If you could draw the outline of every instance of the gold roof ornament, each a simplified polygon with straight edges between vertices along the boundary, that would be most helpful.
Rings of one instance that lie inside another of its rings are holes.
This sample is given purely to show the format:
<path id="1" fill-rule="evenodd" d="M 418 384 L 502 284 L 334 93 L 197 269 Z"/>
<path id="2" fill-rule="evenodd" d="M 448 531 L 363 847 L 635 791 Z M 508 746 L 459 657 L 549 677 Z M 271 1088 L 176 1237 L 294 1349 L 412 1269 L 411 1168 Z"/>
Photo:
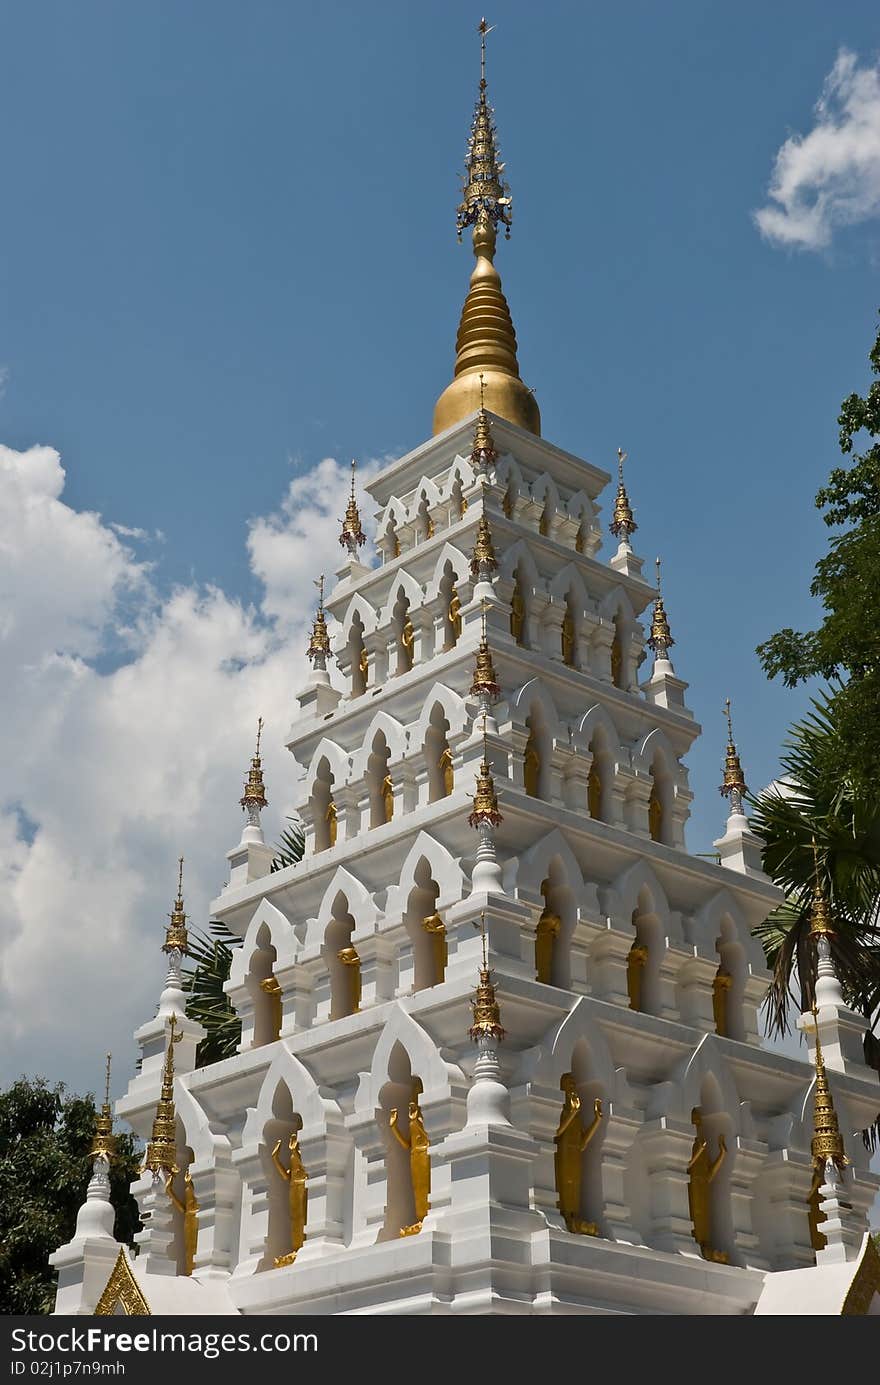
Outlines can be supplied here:
<path id="1" fill-rule="evenodd" d="M 187 916 L 185 912 L 182 891 L 182 881 L 184 857 L 180 856 L 178 864 L 179 868 L 177 894 L 172 911 L 169 916 L 170 922 L 166 927 L 165 940 L 161 950 L 167 953 L 174 952 L 186 953 L 188 948 L 188 935 L 186 927 Z"/>
<path id="2" fill-rule="evenodd" d="M 483 754 L 476 780 L 476 792 L 473 796 L 473 808 L 468 818 L 469 825 L 475 829 L 486 823 L 496 828 L 504 819 L 499 808 L 498 799 L 488 758 L 486 715 L 484 710 L 483 717 Z"/>
<path id="3" fill-rule="evenodd" d="M 620 448 L 617 449 L 619 479 L 612 520 L 609 526 L 610 532 L 619 539 L 628 543 L 632 534 L 639 527 L 635 521 L 623 478 L 623 466 L 628 454 Z"/>
<path id="4" fill-rule="evenodd" d="M 266 807 L 268 803 L 263 779 L 260 753 L 261 735 L 264 723 L 261 716 L 258 720 L 258 725 L 255 754 L 251 759 L 251 763 L 240 804 L 244 809 L 261 809 Z"/>
<path id="5" fill-rule="evenodd" d="M 724 713 L 727 722 L 728 734 L 723 777 L 723 782 L 719 790 L 722 796 L 731 798 L 738 793 L 741 810 L 741 796 L 747 792 L 747 788 L 732 730 L 732 720 L 730 711 L 731 701 L 729 697 L 725 699 Z"/>
<path id="6" fill-rule="evenodd" d="M 470 568 L 472 575 L 480 580 L 487 580 L 498 567 L 498 563 L 495 555 L 489 522 L 484 512 L 480 517 L 478 523 L 475 542 L 470 564 Z"/>
<path id="7" fill-rule="evenodd" d="M 324 660 L 330 651 L 330 640 L 327 628 L 323 601 L 324 591 L 324 576 L 322 573 L 315 583 L 319 591 L 317 611 L 313 621 L 312 630 L 307 651 L 308 658 L 317 664 L 319 660 Z M 319 666 L 323 667 L 322 661 Z"/>
<path id="8" fill-rule="evenodd" d="M 88 1157 L 94 1159 L 101 1157 L 110 1162 L 115 1158 L 117 1141 L 113 1131 L 113 1118 L 110 1100 L 110 1081 L 112 1056 L 109 1052 L 106 1056 L 105 1093 L 101 1111 L 97 1116 L 95 1133 Z"/>
<path id="9" fill-rule="evenodd" d="M 814 1132 L 811 1142 L 811 1153 L 815 1167 L 824 1169 L 826 1163 L 830 1160 L 841 1175 L 850 1161 L 846 1155 L 844 1143 L 840 1130 L 826 1073 L 819 1035 L 817 1009 L 814 1003 L 812 1010 L 816 1038 L 815 1057 L 816 1081 L 814 1091 Z"/>
<path id="10" fill-rule="evenodd" d="M 179 1171 L 176 1161 L 176 1116 L 173 1096 L 174 1074 L 174 1045 L 182 1039 L 182 1033 L 176 1031 L 176 1016 L 172 1013 L 163 1071 L 161 1092 L 152 1129 L 152 1137 L 146 1148 L 143 1171 L 149 1170 L 157 1177 L 163 1172 L 174 1175 Z"/>
<path id="11" fill-rule="evenodd" d="M 482 603 L 481 615 L 482 627 L 480 640 L 476 655 L 475 664 L 471 686 L 469 691 L 471 696 L 477 697 L 490 703 L 496 700 L 500 694 L 501 688 L 497 681 L 493 660 L 487 637 L 486 616 L 486 601 Z"/>
<path id="12" fill-rule="evenodd" d="M 479 374 L 480 392 L 480 408 L 476 419 L 471 457 L 471 465 L 476 474 L 485 474 L 497 461 L 497 454 L 494 444 L 489 417 L 485 409 L 485 385 L 483 372 Z"/>
<path id="13" fill-rule="evenodd" d="M 508 235 L 513 213 L 510 192 L 503 175 L 504 165 L 500 160 L 494 113 L 488 101 L 485 68 L 485 39 L 491 29 L 484 17 L 478 27 L 481 40 L 481 70 L 479 90 L 467 148 L 462 200 L 457 209 L 458 238 L 471 225 L 475 263 L 457 334 L 454 377 L 435 404 L 433 433 L 442 432 L 481 407 L 480 400 L 495 414 L 540 436 L 540 412 L 533 394 L 521 380 L 516 351 L 517 343 L 511 315 L 494 262 L 498 224 L 502 224 Z M 484 375 L 482 392 L 479 376 Z"/>
<path id="14" fill-rule="evenodd" d="M 492 974 L 488 964 L 485 913 L 481 911 L 482 957 L 482 964 L 479 970 L 479 981 L 474 997 L 470 1002 L 473 1014 L 472 1023 L 468 1031 L 469 1036 L 474 1042 L 489 1038 L 500 1041 L 505 1037 L 505 1031 L 501 1023 L 500 1007 L 497 1001 L 495 989 L 491 979 Z"/>
<path id="15" fill-rule="evenodd" d="M 675 643 L 671 633 L 668 618 L 664 606 L 661 589 L 661 560 L 658 556 L 655 560 L 657 593 L 654 604 L 650 632 L 647 644 L 654 651 L 658 658 L 666 659 L 669 648 Z"/>
<path id="16" fill-rule="evenodd" d="M 835 935 L 829 899 L 821 877 L 817 844 L 814 836 L 812 842 L 814 862 L 814 881 L 810 911 L 810 937 L 815 939 L 828 938 Z"/>
<path id="17" fill-rule="evenodd" d="M 353 458 L 351 464 L 351 486 L 350 495 L 344 518 L 341 522 L 342 526 L 339 541 L 341 545 L 347 549 L 351 557 L 356 557 L 358 548 L 365 543 L 366 537 L 362 529 L 360 517 L 355 494 L 355 484 L 356 462 Z"/>

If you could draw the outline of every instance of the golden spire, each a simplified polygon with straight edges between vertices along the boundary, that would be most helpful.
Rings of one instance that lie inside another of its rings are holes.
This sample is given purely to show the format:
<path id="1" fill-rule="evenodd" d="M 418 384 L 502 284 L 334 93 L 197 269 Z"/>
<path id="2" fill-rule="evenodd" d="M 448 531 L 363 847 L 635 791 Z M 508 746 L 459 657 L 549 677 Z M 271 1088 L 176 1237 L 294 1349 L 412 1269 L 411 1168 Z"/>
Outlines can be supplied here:
<path id="1" fill-rule="evenodd" d="M 484 383 L 484 373 L 479 374 L 480 392 L 480 406 L 475 425 L 473 445 L 471 455 L 471 465 L 476 474 L 486 473 L 496 462 L 497 455 L 491 430 L 490 421 L 484 405 L 485 388 Z"/>
<path id="2" fill-rule="evenodd" d="M 258 720 L 258 727 L 255 753 L 252 759 L 240 804 L 243 808 L 259 810 L 267 806 L 268 800 L 266 796 L 261 767 L 260 746 L 263 720 L 260 716 Z"/>
<path id="3" fill-rule="evenodd" d="M 115 1157 L 116 1149 L 116 1138 L 113 1133 L 113 1119 L 110 1101 L 110 1080 L 112 1056 L 109 1052 L 106 1056 L 105 1089 L 104 1101 L 100 1113 L 97 1117 L 95 1133 L 88 1158 L 92 1159 L 103 1157 L 109 1162 Z"/>
<path id="4" fill-rule="evenodd" d="M 315 583 L 319 591 L 318 604 L 307 651 L 307 655 L 309 659 L 316 662 L 316 666 L 324 667 L 323 661 L 330 651 L 330 641 L 327 629 L 323 602 L 324 588 L 324 576 L 322 573 Z M 321 663 L 317 662 L 320 656 Z"/>
<path id="5" fill-rule="evenodd" d="M 341 522 L 342 526 L 339 541 L 341 545 L 348 549 L 350 557 L 356 557 L 358 548 L 364 544 L 366 537 L 362 530 L 358 507 L 355 495 L 355 483 L 356 461 L 352 458 L 351 465 L 351 486 L 350 495 L 344 518 Z"/>
<path id="6" fill-rule="evenodd" d="M 841 1175 L 850 1162 L 845 1153 L 845 1147 L 839 1127 L 825 1068 L 819 1035 L 817 1009 L 814 1003 L 812 1009 L 816 1042 L 815 1057 L 816 1081 L 814 1091 L 814 1132 L 811 1142 L 811 1152 L 815 1168 L 824 1169 L 826 1162 L 831 1160 Z"/>
<path id="7" fill-rule="evenodd" d="M 479 580 L 489 580 L 492 572 L 498 569 L 498 565 L 494 550 L 488 518 L 482 512 L 478 522 L 475 543 L 471 558 L 470 569 L 473 576 Z"/>
<path id="8" fill-rule="evenodd" d="M 483 715 L 483 755 L 476 779 L 476 792 L 473 798 L 473 808 L 468 818 L 470 827 L 477 828 L 484 824 L 491 824 L 494 828 L 504 820 L 499 808 L 498 800 L 488 758 L 486 715 L 484 710 Z"/>
<path id="9" fill-rule="evenodd" d="M 479 970 L 479 983 L 476 989 L 474 998 L 470 1002 L 473 1013 L 473 1021 L 468 1031 L 469 1037 L 476 1042 L 481 1038 L 492 1038 L 500 1042 L 506 1035 L 501 1023 L 500 1007 L 497 1002 L 495 988 L 491 980 L 491 971 L 488 965 L 486 932 L 485 927 L 485 913 L 481 911 L 482 957 L 482 964 Z"/>
<path id="10" fill-rule="evenodd" d="M 170 922 L 166 927 L 165 941 L 161 949 L 167 953 L 174 951 L 186 953 L 188 946 L 188 936 L 186 926 L 187 915 L 184 911 L 183 897 L 182 893 L 183 855 L 179 859 L 179 870 L 177 895 L 172 912 L 169 916 Z"/>
<path id="11" fill-rule="evenodd" d="M 742 796 L 747 792 L 747 788 L 737 749 L 733 737 L 730 709 L 731 701 L 728 697 L 725 701 L 724 714 L 727 720 L 728 736 L 722 785 L 719 790 L 722 796 L 731 798 L 731 811 L 742 813 Z"/>
<path id="12" fill-rule="evenodd" d="M 482 624 L 481 637 L 476 656 L 472 683 L 469 691 L 470 695 L 492 702 L 499 696 L 501 690 L 497 680 L 487 636 L 486 617 L 486 601 L 482 602 L 481 617 Z"/>
<path id="13" fill-rule="evenodd" d="M 152 1129 L 152 1137 L 147 1145 L 143 1170 L 150 1169 L 156 1176 L 162 1172 L 175 1174 L 179 1171 L 176 1162 L 176 1121 L 173 1095 L 174 1073 L 174 1044 L 180 1041 L 182 1034 L 176 1031 L 176 1017 L 172 1014 L 170 1020 L 170 1030 L 163 1069 L 161 1092 Z"/>
<path id="14" fill-rule="evenodd" d="M 628 454 L 620 448 L 617 448 L 619 479 L 612 521 L 609 527 L 611 533 L 621 540 L 628 543 L 632 534 L 638 527 L 634 519 L 623 477 L 623 464 Z"/>
<path id="15" fill-rule="evenodd" d="M 830 905 L 820 872 L 818 850 L 814 836 L 812 842 L 814 862 L 814 881 L 810 911 L 810 937 L 816 939 L 833 936 L 835 932 L 832 919 Z"/>
<path id="16" fill-rule="evenodd" d="M 540 436 L 540 413 L 533 394 L 521 380 L 516 351 L 516 338 L 509 309 L 494 262 L 497 226 L 503 223 L 509 235 L 512 205 L 499 155 L 493 110 L 488 102 L 485 72 L 485 40 L 490 28 L 483 18 L 478 26 L 481 37 L 481 69 L 480 86 L 467 149 L 463 198 L 456 212 L 459 237 L 465 228 L 473 225 L 473 248 L 476 261 L 457 333 L 454 378 L 438 399 L 434 413 L 433 433 L 440 433 L 481 407 L 479 377 L 482 371 L 485 404 L 492 412 Z"/>
<path id="17" fill-rule="evenodd" d="M 668 654 L 668 650 L 675 642 L 671 634 L 668 618 L 664 606 L 661 589 L 661 561 L 659 557 L 655 558 L 656 567 L 656 575 L 657 595 L 654 603 L 650 633 L 647 644 L 654 652 L 658 658 L 665 659 Z"/>

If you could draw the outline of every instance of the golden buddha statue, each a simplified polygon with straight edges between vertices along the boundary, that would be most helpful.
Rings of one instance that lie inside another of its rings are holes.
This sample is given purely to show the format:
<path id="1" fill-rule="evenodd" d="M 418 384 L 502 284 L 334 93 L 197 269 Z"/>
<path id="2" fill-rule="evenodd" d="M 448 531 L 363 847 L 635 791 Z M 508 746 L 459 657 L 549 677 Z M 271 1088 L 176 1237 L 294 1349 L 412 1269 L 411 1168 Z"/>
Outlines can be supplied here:
<path id="1" fill-rule="evenodd" d="M 194 1190 L 191 1173 L 187 1168 L 184 1177 L 184 1199 L 178 1198 L 173 1189 L 173 1176 L 169 1176 L 165 1184 L 165 1191 L 174 1206 L 183 1217 L 184 1274 L 188 1276 L 192 1274 L 197 1247 L 198 1235 L 198 1204 Z"/>
<path id="2" fill-rule="evenodd" d="M 725 970 L 722 964 L 718 969 L 714 978 L 712 991 L 713 999 L 713 1011 L 716 1033 L 722 1036 L 728 1036 L 728 1010 L 729 996 L 733 978 L 729 972 Z"/>
<path id="3" fill-rule="evenodd" d="M 513 514 L 513 508 L 514 502 L 512 485 L 506 489 L 502 503 L 502 511 L 506 518 L 511 518 Z"/>
<path id="4" fill-rule="evenodd" d="M 276 1268 L 293 1263 L 306 1238 L 307 1205 L 308 1191 L 307 1187 L 308 1177 L 302 1161 L 299 1145 L 298 1132 L 293 1132 L 289 1139 L 289 1167 L 285 1168 L 279 1157 L 281 1139 L 277 1141 L 272 1152 L 272 1160 L 277 1171 L 289 1186 L 289 1210 L 291 1249 L 288 1253 L 276 1258 L 274 1262 Z"/>
<path id="5" fill-rule="evenodd" d="M 575 662 L 575 621 L 570 607 L 567 603 L 561 629 L 562 660 L 566 666 L 573 667 Z"/>
<path id="6" fill-rule="evenodd" d="M 402 626 L 400 636 L 400 659 L 398 671 L 408 671 L 412 668 L 413 662 L 415 634 L 409 614 L 407 612 Z"/>
<path id="7" fill-rule="evenodd" d="M 644 970 L 649 957 L 649 950 L 647 946 L 641 943 L 636 939 L 632 945 L 627 958 L 627 988 L 629 999 L 629 1007 L 635 1011 L 642 1011 L 642 986 Z"/>
<path id="8" fill-rule="evenodd" d="M 424 918 L 422 925 L 425 931 L 431 935 L 434 952 L 434 984 L 439 984 L 444 978 L 448 957 L 448 947 L 445 924 L 437 911 Z"/>
<path id="9" fill-rule="evenodd" d="M 663 817 L 663 807 L 655 785 L 652 786 L 648 807 L 648 817 L 649 835 L 653 841 L 662 841 Z"/>
<path id="10" fill-rule="evenodd" d="M 587 785 L 588 810 L 591 818 L 601 821 L 602 815 L 602 788 L 601 777 L 594 757 L 590 768 Z"/>
<path id="11" fill-rule="evenodd" d="M 260 989 L 269 997 L 271 1004 L 272 1032 L 272 1040 L 277 1040 L 280 1036 L 283 1013 L 282 1008 L 282 993 L 280 985 L 273 974 L 259 982 Z"/>
<path id="12" fill-rule="evenodd" d="M 348 992 L 347 997 L 347 1008 L 342 1011 L 340 1016 L 348 1014 L 354 1014 L 359 1011 L 361 996 L 361 983 L 360 956 L 352 945 L 339 950 L 336 955 L 339 961 L 347 971 Z"/>
<path id="13" fill-rule="evenodd" d="M 442 752 L 438 761 L 438 767 L 441 772 L 444 791 L 444 796 L 448 796 L 453 792 L 454 781 L 453 758 L 448 745 Z"/>
<path id="14" fill-rule="evenodd" d="M 335 846 L 337 839 L 337 812 L 335 804 L 331 798 L 329 801 L 324 815 L 327 826 L 328 838 L 328 846 L 331 848 Z"/>
<path id="15" fill-rule="evenodd" d="M 536 932 L 535 951 L 536 979 L 548 985 L 552 983 L 553 960 L 556 940 L 559 936 L 562 924 L 560 916 L 550 910 L 546 902 L 544 909 L 539 919 Z"/>
<path id="16" fill-rule="evenodd" d="M 611 675 L 612 683 L 619 688 L 623 687 L 622 677 L 623 661 L 621 639 L 619 632 L 615 636 L 611 648 Z"/>
<path id="17" fill-rule="evenodd" d="M 358 663 L 358 667 L 362 685 L 360 690 L 362 692 L 366 690 L 368 684 L 369 668 L 369 658 L 367 648 L 362 642 L 359 654 Z"/>
<path id="18" fill-rule="evenodd" d="M 540 780 L 541 760 L 534 739 L 530 736 L 526 746 L 524 758 L 524 789 L 529 796 L 538 797 Z"/>
<path id="19" fill-rule="evenodd" d="M 525 605 L 520 587 L 519 577 L 517 576 L 511 598 L 511 610 L 510 627 L 511 633 L 517 644 L 522 646 L 524 642 L 525 624 Z"/>
<path id="20" fill-rule="evenodd" d="M 694 1238 L 697 1242 L 704 1259 L 717 1263 L 729 1263 L 729 1255 L 712 1247 L 711 1185 L 723 1165 L 727 1150 L 723 1134 L 719 1135 L 718 1153 L 714 1159 L 710 1159 L 707 1140 L 704 1135 L 701 1109 L 695 1106 L 691 1116 L 696 1132 L 691 1158 L 687 1166 L 689 1176 L 688 1195 Z"/>
<path id="21" fill-rule="evenodd" d="M 417 1100 L 411 1100 L 408 1107 L 409 1123 L 409 1134 L 406 1138 L 399 1129 L 397 1107 L 391 1110 L 389 1123 L 392 1133 L 398 1142 L 410 1154 L 410 1173 L 416 1220 L 412 1225 L 401 1228 L 400 1235 L 405 1236 L 418 1233 L 429 1209 L 430 1179 L 430 1162 L 428 1137 L 424 1127 L 423 1118 Z"/>
<path id="22" fill-rule="evenodd" d="M 457 591 L 453 589 L 450 598 L 448 608 L 448 618 L 451 634 L 450 648 L 456 644 L 461 634 L 462 625 L 461 612 L 461 601 Z"/>
<path id="23" fill-rule="evenodd" d="M 560 1086 L 564 1094 L 564 1102 L 557 1131 L 554 1138 L 555 1148 L 554 1160 L 558 1205 L 568 1231 L 577 1234 L 598 1235 L 598 1225 L 580 1218 L 583 1166 L 582 1155 L 599 1128 L 603 1113 L 601 1099 L 595 1098 L 591 1124 L 585 1129 L 580 1114 L 581 1104 L 573 1074 L 569 1072 L 562 1076 Z"/>
<path id="24" fill-rule="evenodd" d="M 381 789 L 384 817 L 386 823 L 391 821 L 393 816 L 394 800 L 392 779 L 389 772 L 384 777 L 382 781 Z"/>

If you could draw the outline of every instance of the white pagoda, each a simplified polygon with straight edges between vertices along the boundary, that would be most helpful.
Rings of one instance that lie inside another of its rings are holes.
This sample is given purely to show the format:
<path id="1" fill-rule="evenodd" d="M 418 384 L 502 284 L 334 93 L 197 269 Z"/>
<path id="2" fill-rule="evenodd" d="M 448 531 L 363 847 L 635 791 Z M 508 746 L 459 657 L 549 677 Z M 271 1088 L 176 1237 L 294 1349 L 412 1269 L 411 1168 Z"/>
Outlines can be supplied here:
<path id="1" fill-rule="evenodd" d="M 156 1016 L 136 1031 L 143 1061 L 117 1111 L 148 1144 L 144 1175 L 132 1186 L 144 1219 L 136 1258 L 114 1241 L 102 1152 L 74 1240 L 57 1252 L 59 1313 L 380 1314 L 717 1314 L 880 1312 L 880 1265 L 866 1228 L 878 1184 L 859 1135 L 878 1115 L 878 1075 L 863 1062 L 860 1018 L 846 1008 L 829 956 L 827 907 L 817 895 L 815 942 L 820 954 L 816 1014 L 803 1017 L 810 1063 L 761 1047 L 757 1016 L 769 980 L 752 930 L 778 902 L 742 810 L 743 774 L 730 736 L 723 789 L 732 808 L 715 862 L 687 853 L 687 753 L 699 733 L 669 655 L 673 641 L 662 598 L 631 547 L 636 524 L 620 466 L 610 526 L 617 548 L 604 559 L 598 503 L 610 474 L 543 439 L 537 402 L 520 379 L 512 320 L 494 261 L 497 229 L 511 220 L 485 78 L 484 58 L 458 225 L 472 231 L 475 263 L 459 327 L 454 378 L 435 405 L 434 435 L 368 484 L 379 564 L 359 561 L 364 536 L 353 472 L 336 587 L 319 604 L 309 650 L 314 671 L 293 705 L 288 745 L 306 848 L 299 863 L 274 871 L 259 821 L 265 797 L 258 746 L 245 791 L 246 826 L 212 913 L 240 940 L 227 989 L 243 1026 L 237 1055 L 196 1068 L 200 1027 L 186 1016 L 179 966 L 188 941 L 181 891 L 166 936 L 169 971 Z"/>

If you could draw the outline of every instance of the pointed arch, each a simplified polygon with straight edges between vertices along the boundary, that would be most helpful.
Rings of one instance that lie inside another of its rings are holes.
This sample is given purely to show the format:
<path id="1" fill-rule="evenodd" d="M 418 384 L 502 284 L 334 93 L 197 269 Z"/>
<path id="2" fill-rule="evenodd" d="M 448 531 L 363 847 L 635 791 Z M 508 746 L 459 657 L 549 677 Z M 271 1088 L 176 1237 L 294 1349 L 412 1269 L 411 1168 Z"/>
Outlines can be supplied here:
<path id="1" fill-rule="evenodd" d="M 366 729 L 360 748 L 353 754 L 351 762 L 351 781 L 358 782 L 364 778 L 367 770 L 367 765 L 377 734 L 383 735 L 393 763 L 403 759 L 406 753 L 406 730 L 403 724 L 384 710 L 379 709 L 373 715 Z"/>
<path id="2" fill-rule="evenodd" d="M 272 1119 L 276 1093 L 282 1085 L 288 1090 L 294 1110 L 302 1117 L 304 1132 L 308 1135 L 326 1132 L 328 1120 L 342 1117 L 335 1100 L 322 1095 L 318 1084 L 307 1066 L 282 1043 L 278 1047 L 267 1069 L 260 1087 L 256 1105 L 249 1108 L 242 1134 L 242 1145 L 260 1144 L 266 1124 Z"/>
<path id="3" fill-rule="evenodd" d="M 544 586 L 531 551 L 524 539 L 520 539 L 501 554 L 499 565 L 499 572 L 501 577 L 511 579 L 517 571 L 521 573 L 527 584 L 535 591 L 543 590 Z"/>
<path id="4" fill-rule="evenodd" d="M 716 1036 L 709 1033 L 702 1036 L 695 1050 L 683 1063 L 679 1078 L 672 1086 L 677 1098 L 678 1114 L 689 1122 L 692 1108 L 699 1105 L 707 1077 L 714 1083 L 717 1093 L 716 1107 L 728 1116 L 735 1133 L 740 1133 L 740 1100 L 737 1086 L 729 1060 Z"/>
<path id="5" fill-rule="evenodd" d="M 403 862 L 398 882 L 389 889 L 386 912 L 389 916 L 403 912 L 410 893 L 414 887 L 416 872 L 420 862 L 426 860 L 434 879 L 440 888 L 437 904 L 440 911 L 463 898 L 466 882 L 460 864 L 444 845 L 423 830 L 418 833 Z"/>
<path id="6" fill-rule="evenodd" d="M 590 599 L 580 571 L 573 563 L 567 562 L 553 578 L 548 587 L 550 596 L 557 601 L 564 600 L 570 593 L 585 611 L 590 606 Z"/>
<path id="7" fill-rule="evenodd" d="M 536 708 L 540 709 L 548 734 L 552 739 L 559 740 L 562 734 L 560 718 L 553 697 L 538 676 L 527 681 L 514 695 L 511 706 L 514 713 L 514 721 L 523 726 L 529 716 Z"/>
<path id="8" fill-rule="evenodd" d="M 336 790 L 348 781 L 350 764 L 349 756 L 338 743 L 323 735 L 313 752 L 303 783 L 303 797 L 308 798 L 313 791 L 321 762 L 325 761 L 333 777 L 334 786 Z"/>
<path id="9" fill-rule="evenodd" d="M 568 886 L 575 897 L 577 907 L 581 906 L 584 890 L 584 879 L 582 870 L 568 842 L 559 829 L 554 828 L 519 856 L 515 884 L 518 897 L 526 897 L 534 900 L 540 898 L 541 884 L 548 875 L 552 861 L 558 860 Z"/>
<path id="10" fill-rule="evenodd" d="M 469 562 L 467 556 L 447 541 L 443 545 L 434 565 L 432 575 L 425 588 L 424 597 L 425 603 L 436 599 L 440 591 L 440 586 L 448 562 L 451 566 L 455 581 L 460 582 L 469 579 Z"/>
<path id="11" fill-rule="evenodd" d="M 624 870 L 614 883 L 613 889 L 620 916 L 628 924 L 633 913 L 639 906 L 641 892 L 646 891 L 649 897 L 651 911 L 657 914 L 665 931 L 670 930 L 670 914 L 667 896 L 657 876 L 643 857 Z"/>
<path id="12" fill-rule="evenodd" d="M 617 1095 L 618 1077 L 604 1031 L 596 1021 L 591 1002 L 580 996 L 562 1021 L 548 1029 L 539 1046 L 531 1079 L 557 1089 L 560 1076 L 571 1067 L 572 1055 L 578 1043 L 585 1040 L 589 1048 L 596 1075 L 611 1099 Z"/>
<path id="13" fill-rule="evenodd" d="M 470 488 L 475 482 L 475 473 L 467 458 L 459 453 L 455 458 L 447 475 L 445 483 L 441 488 L 441 495 L 448 500 L 452 498 L 457 481 L 463 490 Z"/>
<path id="14" fill-rule="evenodd" d="M 307 924 L 304 950 L 316 951 L 321 947 L 337 895 L 341 893 L 346 897 L 349 911 L 355 921 L 354 938 L 359 939 L 375 932 L 378 913 L 372 895 L 365 885 L 344 866 L 337 866 L 325 888 L 317 915 L 309 919 Z"/>
<path id="15" fill-rule="evenodd" d="M 385 604 L 380 613 L 378 624 L 383 627 L 388 626 L 392 623 L 396 606 L 401 596 L 409 603 L 410 610 L 419 609 L 423 603 L 424 597 L 424 591 L 420 583 L 402 566 L 395 572 L 393 581 Z"/>
<path id="16" fill-rule="evenodd" d="M 373 1056 L 368 1079 L 360 1085 L 355 1101 L 355 1109 L 373 1114 L 381 1107 L 380 1093 L 388 1078 L 390 1058 L 395 1045 L 400 1045 L 407 1055 L 412 1072 L 420 1077 L 425 1097 L 433 1101 L 452 1096 L 454 1084 L 463 1084 L 464 1080 L 460 1069 L 446 1062 L 433 1040 L 398 1000 L 390 1007 Z"/>

